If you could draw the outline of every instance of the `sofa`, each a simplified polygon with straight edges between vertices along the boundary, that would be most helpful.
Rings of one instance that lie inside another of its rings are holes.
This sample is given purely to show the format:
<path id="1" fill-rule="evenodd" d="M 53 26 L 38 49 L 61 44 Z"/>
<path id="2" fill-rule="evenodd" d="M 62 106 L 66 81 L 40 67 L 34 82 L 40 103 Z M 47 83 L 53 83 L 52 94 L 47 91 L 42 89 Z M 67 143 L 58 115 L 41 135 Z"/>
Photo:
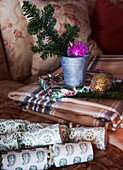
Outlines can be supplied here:
<path id="1" fill-rule="evenodd" d="M 27 31 L 28 18 L 25 17 L 21 8 L 23 4 L 23 0 L 14 0 L 8 1 L 0 0 L 0 24 L 1 28 L 0 37 L 0 119 L 20 119 L 27 120 L 33 122 L 43 122 L 52 123 L 52 121 L 48 119 L 32 115 L 26 112 L 22 111 L 20 107 L 14 104 L 12 100 L 7 97 L 9 93 L 38 80 L 38 77 L 47 74 L 52 73 L 61 67 L 60 59 L 55 56 L 52 58 L 49 57 L 46 61 L 42 61 L 39 54 L 34 54 L 30 49 L 36 42 L 36 37 L 28 34 Z M 60 0 L 52 0 L 54 1 L 46 0 L 29 0 L 37 5 L 39 9 L 42 9 L 44 5 L 50 3 L 54 5 L 55 9 L 55 15 L 57 22 L 56 28 L 61 34 L 64 29 L 64 24 L 69 22 L 73 25 L 80 25 L 80 33 L 79 40 L 87 44 L 93 59 L 95 55 L 105 55 L 107 58 L 112 56 L 116 58 L 120 58 L 121 62 L 115 61 L 109 64 L 104 63 L 93 67 L 95 69 L 104 69 L 109 72 L 110 72 L 121 79 L 123 79 L 123 71 L 122 67 L 123 61 L 123 50 L 122 46 L 123 42 L 123 25 L 121 21 L 123 17 L 123 6 L 120 0 L 96 0 L 76 0 L 72 1 L 68 0 L 64 1 Z M 108 143 L 107 151 L 99 151 L 95 150 L 95 161 L 92 162 L 65 167 L 63 169 L 105 169 L 123 169 L 123 154 L 122 150 L 117 147 L 113 145 Z M 112 22 L 115 25 L 112 28 Z M 58 169 L 54 167 L 50 169 Z M 111 13 L 114 17 L 112 19 Z"/>

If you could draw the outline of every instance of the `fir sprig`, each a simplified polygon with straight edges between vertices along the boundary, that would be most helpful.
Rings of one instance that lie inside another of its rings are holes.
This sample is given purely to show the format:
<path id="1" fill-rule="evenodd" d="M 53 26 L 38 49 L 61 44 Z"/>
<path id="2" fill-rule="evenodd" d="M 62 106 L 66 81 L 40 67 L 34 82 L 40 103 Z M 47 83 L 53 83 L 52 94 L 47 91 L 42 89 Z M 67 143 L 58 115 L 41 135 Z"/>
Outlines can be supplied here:
<path id="1" fill-rule="evenodd" d="M 27 16 L 27 18 L 30 18 L 27 28 L 28 33 L 32 35 L 36 35 L 37 37 L 37 41 L 35 46 L 31 47 L 31 50 L 35 53 L 41 53 L 41 55 L 40 57 L 44 60 L 46 60 L 48 57 L 49 56 L 51 57 L 55 55 L 60 56 L 67 56 L 67 49 L 69 45 L 69 42 L 74 42 L 74 40 L 77 36 L 78 39 L 79 35 L 78 33 L 80 30 L 81 29 L 77 26 L 73 26 L 73 28 L 70 24 L 66 24 L 65 27 L 65 31 L 60 35 L 55 28 L 55 26 L 57 22 L 56 18 L 53 17 L 54 11 L 55 11 L 53 5 L 49 4 L 44 7 L 42 11 L 39 10 L 35 5 L 28 1 L 23 1 L 23 5 L 22 9 L 24 13 L 25 16 Z"/>

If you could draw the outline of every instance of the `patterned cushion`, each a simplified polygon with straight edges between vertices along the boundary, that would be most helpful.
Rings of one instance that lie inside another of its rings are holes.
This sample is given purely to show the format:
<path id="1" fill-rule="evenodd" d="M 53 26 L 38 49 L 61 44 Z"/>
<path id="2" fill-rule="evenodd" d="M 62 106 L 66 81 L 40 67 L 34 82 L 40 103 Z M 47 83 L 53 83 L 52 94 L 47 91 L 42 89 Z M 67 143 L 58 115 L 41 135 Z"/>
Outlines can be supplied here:
<path id="1" fill-rule="evenodd" d="M 38 0 L 34 1 L 35 0 L 31 0 L 31 2 L 35 3 L 39 9 L 42 9 L 45 5 L 50 3 L 51 4 L 53 5 L 55 9 L 55 13 L 54 16 L 57 20 L 56 28 L 60 34 L 64 31 L 64 26 L 66 23 L 70 23 L 72 26 L 77 25 L 79 25 L 81 30 L 80 31 L 80 36 L 78 40 L 80 40 L 86 43 L 89 47 L 90 51 L 92 54 L 93 55 L 98 54 L 102 54 L 100 49 L 99 49 L 94 41 L 90 39 L 91 30 L 89 17 L 88 15 L 88 11 L 87 4 L 85 0 L 76 0 L 72 1 L 68 0 L 64 1 L 60 0 L 51 0 L 53 1 L 45 0 L 47 1 L 41 0 L 43 1 Z M 56 60 L 56 57 L 50 58 L 48 60 L 44 61 L 41 59 L 39 54 L 35 54 L 34 56 L 33 54 L 32 69 L 32 74 L 44 74 L 48 71 L 52 71 L 50 70 L 56 68 L 59 66 L 60 66 L 60 59 Z M 34 41 L 35 43 L 36 39 L 34 36 Z M 22 0 L 21 0 L 21 4 L 22 2 Z M 54 64 L 55 62 L 55 66 Z"/>
<path id="2" fill-rule="evenodd" d="M 10 75 L 8 69 L 6 61 L 6 56 L 3 42 L 1 35 L 1 31 L 0 34 L 0 80 L 9 79 L 10 79 Z"/>
<path id="3" fill-rule="evenodd" d="M 31 67 L 32 53 L 30 49 L 32 41 L 32 37 L 31 36 L 27 34 L 27 23 L 20 6 L 20 4 L 18 1 L 18 0 L 5 1 L 1 0 L 0 3 L 0 23 L 2 31 L 2 34 L 4 42 L 7 55 L 8 62 L 10 70 L 11 75 L 14 81 L 15 80 L 23 80 L 29 76 L 30 76 L 31 72 Z"/>

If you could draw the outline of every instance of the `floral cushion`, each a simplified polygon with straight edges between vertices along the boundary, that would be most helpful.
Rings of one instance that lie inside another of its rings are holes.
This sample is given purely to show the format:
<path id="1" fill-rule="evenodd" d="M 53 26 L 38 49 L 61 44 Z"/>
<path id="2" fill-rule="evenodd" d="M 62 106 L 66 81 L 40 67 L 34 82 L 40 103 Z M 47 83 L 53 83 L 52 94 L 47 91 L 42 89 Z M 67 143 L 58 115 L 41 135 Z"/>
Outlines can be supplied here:
<path id="1" fill-rule="evenodd" d="M 10 72 L 13 80 L 19 80 L 21 81 L 27 78 L 31 73 L 31 67 L 32 53 L 30 49 L 32 42 L 32 37 L 28 34 L 27 33 L 27 23 L 20 6 L 20 3 L 16 0 L 7 1 L 1 0 L 0 3 L 0 22 L 2 33 L 3 39 L 5 46 Z"/>
<path id="2" fill-rule="evenodd" d="M 96 42 L 90 39 L 91 30 L 89 17 L 88 12 L 88 8 L 87 4 L 85 0 L 76 0 L 72 1 L 68 0 L 67 1 L 57 0 L 51 0 L 53 1 L 45 0 L 47 1 L 41 0 L 43 1 L 38 0 L 34 1 L 35 0 L 29 0 L 35 4 L 41 11 L 45 5 L 50 3 L 51 4 L 54 6 L 55 10 L 54 16 L 57 20 L 57 22 L 55 27 L 58 31 L 61 34 L 65 29 L 64 30 L 64 26 L 66 23 L 70 23 L 73 27 L 75 25 L 79 25 L 80 27 L 80 36 L 78 40 L 85 42 L 89 47 L 89 49 L 92 54 L 93 55 L 97 54 L 101 54 L 101 50 L 97 47 Z M 56 57 L 50 58 L 48 60 L 44 61 L 40 58 L 40 54 L 35 54 L 34 56 L 33 54 L 32 65 L 32 73 L 33 75 L 38 74 L 42 75 L 42 73 L 45 74 L 47 70 L 47 72 L 52 70 L 53 69 L 58 68 L 59 65 L 60 67 L 60 59 L 56 59 Z M 35 39 L 37 38 L 33 37 L 34 42 L 37 40 Z M 21 1 L 21 6 L 22 4 L 22 0 Z"/>

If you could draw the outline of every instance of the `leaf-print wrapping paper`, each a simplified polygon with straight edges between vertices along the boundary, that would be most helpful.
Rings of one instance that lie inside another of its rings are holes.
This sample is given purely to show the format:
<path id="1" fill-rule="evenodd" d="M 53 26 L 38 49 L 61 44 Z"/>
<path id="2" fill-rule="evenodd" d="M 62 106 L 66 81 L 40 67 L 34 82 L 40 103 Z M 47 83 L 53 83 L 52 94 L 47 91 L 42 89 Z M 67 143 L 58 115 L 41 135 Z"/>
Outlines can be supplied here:
<path id="1" fill-rule="evenodd" d="M 81 142 L 77 143 L 70 143 L 60 144 L 56 144 L 53 146 L 54 158 L 54 162 L 56 167 L 67 166 L 65 165 L 70 165 L 78 163 L 89 162 L 87 161 L 92 161 L 94 156 L 93 155 L 93 151 L 92 146 L 90 142 Z"/>
<path id="2" fill-rule="evenodd" d="M 60 125 L 58 124 L 54 124 L 56 125 L 52 125 L 42 129 L 37 129 L 25 132 L 22 132 L 21 135 L 22 135 L 21 140 L 21 145 L 24 145 L 25 148 L 32 147 L 37 147 L 42 146 L 49 145 L 57 143 L 61 143 L 63 142 L 62 135 L 60 128 Z"/>
<path id="3" fill-rule="evenodd" d="M 90 127 L 77 127 L 75 128 L 71 128 L 69 131 L 69 142 L 74 142 L 87 141 L 92 143 L 94 148 L 102 150 L 105 150 L 106 149 L 107 141 L 107 130 L 103 127 L 94 127 L 96 128 Z"/>
<path id="4" fill-rule="evenodd" d="M 33 150 L 23 150 L 19 152 L 12 151 L 7 153 L 8 154 L 2 154 L 2 169 L 11 170 L 40 170 L 47 169 L 51 166 L 48 163 L 48 150 L 43 148 L 37 148 Z"/>

